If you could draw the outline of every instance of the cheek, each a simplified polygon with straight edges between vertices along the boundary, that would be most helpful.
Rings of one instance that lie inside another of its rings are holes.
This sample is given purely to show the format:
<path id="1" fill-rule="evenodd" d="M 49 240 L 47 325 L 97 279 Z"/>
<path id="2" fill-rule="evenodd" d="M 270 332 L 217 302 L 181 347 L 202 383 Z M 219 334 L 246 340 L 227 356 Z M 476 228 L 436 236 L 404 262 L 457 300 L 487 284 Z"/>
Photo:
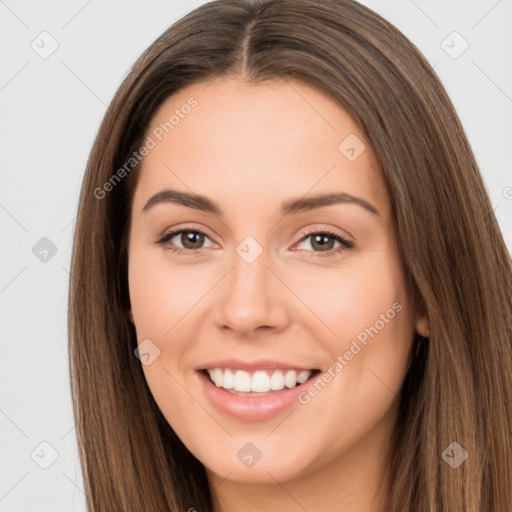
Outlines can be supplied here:
<path id="1" fill-rule="evenodd" d="M 198 328 L 203 322 L 197 319 L 199 312 L 203 310 L 208 300 L 207 296 L 224 271 L 220 269 L 192 263 L 179 266 L 169 263 L 169 255 L 163 250 L 148 250 L 135 244 L 131 249 L 128 273 L 130 299 L 138 344 L 147 339 L 156 345 L 155 352 L 159 354 L 154 363 L 142 367 L 151 390 L 167 417 L 179 417 L 183 412 L 175 405 L 180 403 L 182 388 L 179 383 L 183 381 L 183 375 L 190 372 L 190 367 L 195 363 L 190 358 L 191 340 L 199 340 Z M 185 403 L 190 397 L 184 393 L 182 398 Z M 176 400 L 170 401 L 165 399 L 170 396 L 174 396 Z"/>
<path id="2" fill-rule="evenodd" d="M 337 268 L 321 268 L 307 272 L 289 271 L 287 279 L 292 285 L 294 290 L 314 314 L 318 322 L 318 326 L 326 343 L 330 345 L 330 354 L 348 348 L 347 343 L 361 334 L 360 339 L 364 340 L 366 329 L 377 323 L 378 330 L 397 333 L 410 325 L 405 321 L 409 314 L 408 308 L 408 298 L 402 269 L 398 258 L 392 248 L 385 248 L 349 258 Z M 383 329 L 382 319 L 386 323 Z M 399 315 L 396 309 L 401 309 Z"/>
<path id="3" fill-rule="evenodd" d="M 185 265 L 180 268 L 170 265 L 166 254 L 163 250 L 153 251 L 138 251 L 136 247 L 132 251 L 128 271 L 129 289 L 131 306 L 139 341 L 141 336 L 158 339 L 164 339 L 208 291 L 211 286 L 212 277 L 211 272 L 206 272 L 195 264 Z"/>
<path id="4" fill-rule="evenodd" d="M 193 313 L 193 307 L 208 289 L 206 285 L 208 281 L 206 277 L 193 270 L 193 265 L 188 266 L 185 270 L 172 268 L 166 260 L 166 252 L 148 250 L 135 244 L 131 249 L 128 271 L 129 293 L 138 344 L 147 339 L 151 340 L 151 353 L 157 355 L 151 363 L 142 366 L 147 383 L 157 403 L 170 424 L 179 423 L 187 409 L 184 405 L 190 397 L 183 391 L 181 368 L 184 364 L 188 346 L 186 340 L 194 336 L 186 330 L 192 328 L 187 321 Z"/>
<path id="5" fill-rule="evenodd" d="M 303 423 L 296 425 L 297 432 L 307 424 L 318 430 L 318 438 L 331 440 L 330 448 L 335 452 L 353 444 L 366 432 L 373 428 L 387 413 L 397 397 L 402 384 L 414 332 L 409 301 L 402 269 L 395 253 L 391 250 L 385 252 L 375 252 L 361 260 L 336 272 L 332 272 L 329 280 L 312 280 L 301 289 L 305 300 L 332 332 L 323 328 L 322 345 L 331 356 L 323 372 L 301 397 Z M 326 417 L 327 410 L 330 420 L 318 423 L 317 417 Z M 324 449 L 319 443 L 318 450 Z M 311 292 L 306 295 L 306 288 Z"/>
<path id="6" fill-rule="evenodd" d="M 324 279 L 320 274 L 294 278 L 297 289 L 323 326 L 316 322 L 322 333 L 322 344 L 331 357 L 324 372 L 326 385 L 330 403 L 344 403 L 348 410 L 371 416 L 377 410 L 384 411 L 401 386 L 409 353 L 414 335 L 412 316 L 403 272 L 397 252 L 390 246 L 384 250 L 369 252 L 359 258 L 353 258 L 337 270 L 330 270 Z M 304 397 L 304 402 L 314 398 L 318 391 L 311 390 L 312 394 Z M 360 408 L 361 403 L 373 404 L 367 408 Z M 319 383 L 318 389 L 323 390 L 323 384 Z"/>

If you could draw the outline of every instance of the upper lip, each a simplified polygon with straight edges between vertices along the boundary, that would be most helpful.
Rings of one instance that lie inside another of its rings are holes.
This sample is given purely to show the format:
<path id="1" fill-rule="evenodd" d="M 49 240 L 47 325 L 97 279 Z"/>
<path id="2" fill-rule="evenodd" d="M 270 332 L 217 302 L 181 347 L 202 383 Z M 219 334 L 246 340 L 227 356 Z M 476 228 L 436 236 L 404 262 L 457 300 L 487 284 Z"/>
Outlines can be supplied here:
<path id="1" fill-rule="evenodd" d="M 244 370 L 248 371 L 252 371 L 260 369 L 287 369 L 299 371 L 312 370 L 316 369 L 315 367 L 292 364 L 285 362 L 267 359 L 254 361 L 247 361 L 231 359 L 224 359 L 222 360 L 218 360 L 206 363 L 196 367 L 195 370 L 203 370 L 217 368 L 227 368 Z"/>

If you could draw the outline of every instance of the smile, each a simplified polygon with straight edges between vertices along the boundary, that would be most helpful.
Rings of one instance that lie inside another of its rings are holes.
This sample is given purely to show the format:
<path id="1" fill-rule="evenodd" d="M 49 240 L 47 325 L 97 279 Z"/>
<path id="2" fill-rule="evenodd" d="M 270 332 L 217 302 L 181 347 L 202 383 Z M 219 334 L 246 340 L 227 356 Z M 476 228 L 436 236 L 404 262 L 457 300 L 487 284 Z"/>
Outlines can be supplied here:
<path id="1" fill-rule="evenodd" d="M 262 421 L 276 416 L 298 403 L 298 395 L 310 385 L 310 381 L 320 373 L 319 369 L 282 368 L 278 367 L 268 368 L 261 366 L 242 369 L 230 366 L 211 365 L 213 367 L 196 369 L 202 390 L 211 404 L 220 412 L 236 419 L 248 421 Z"/>
<path id="2" fill-rule="evenodd" d="M 274 369 L 270 370 L 262 369 L 251 372 L 243 370 L 227 368 L 215 368 L 207 370 L 208 375 L 215 385 L 236 394 L 238 392 L 247 394 L 262 393 L 267 393 L 271 391 L 279 391 L 285 388 L 293 388 L 309 379 L 315 370 L 304 370 L 299 372 L 295 370 L 287 369 Z"/>

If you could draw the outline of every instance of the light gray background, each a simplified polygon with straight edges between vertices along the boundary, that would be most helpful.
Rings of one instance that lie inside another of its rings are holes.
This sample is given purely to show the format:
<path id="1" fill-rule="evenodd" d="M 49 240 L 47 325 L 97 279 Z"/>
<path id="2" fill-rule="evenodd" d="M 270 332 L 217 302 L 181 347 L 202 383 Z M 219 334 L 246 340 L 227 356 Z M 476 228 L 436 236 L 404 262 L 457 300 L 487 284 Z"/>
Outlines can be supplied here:
<path id="1" fill-rule="evenodd" d="M 78 193 L 88 154 L 107 105 L 137 56 L 179 17 L 200 5 L 202 1 L 26 1 L 0 0 L 0 220 L 2 232 L 0 278 L 0 299 L 2 351 L 0 361 L 1 396 L 0 419 L 0 510 L 4 512 L 26 511 L 85 511 L 85 501 L 77 454 L 68 380 L 66 324 L 67 285 L 71 243 Z M 512 245 L 512 100 L 512 0 L 415 0 L 367 1 L 361 2 L 380 13 L 406 34 L 429 59 L 448 90 L 472 144 L 509 249 Z M 31 249 L 46 236 L 57 248 L 56 255 L 40 253 L 38 258 Z M 58 42 L 57 50 L 44 60 L 30 45 L 37 46 L 39 52 L 51 50 L 51 37 Z M 465 44 L 470 47 L 456 59 Z M 52 36 L 39 36 L 45 30 Z"/>

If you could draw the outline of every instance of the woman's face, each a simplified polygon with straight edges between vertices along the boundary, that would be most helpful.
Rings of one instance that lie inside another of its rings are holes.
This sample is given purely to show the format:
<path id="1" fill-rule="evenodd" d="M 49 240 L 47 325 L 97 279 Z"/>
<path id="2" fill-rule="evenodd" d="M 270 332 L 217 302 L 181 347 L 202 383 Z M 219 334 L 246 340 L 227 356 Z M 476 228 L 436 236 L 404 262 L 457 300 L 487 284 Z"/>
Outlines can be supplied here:
<path id="1" fill-rule="evenodd" d="M 210 476 L 242 482 L 283 482 L 347 462 L 365 467 L 384 457 L 397 410 L 398 398 L 415 329 L 421 328 L 406 289 L 387 193 L 367 140 L 348 114 L 335 102 L 317 90 L 299 83 L 276 80 L 253 85 L 234 79 L 219 79 L 186 87 L 168 99 L 154 116 L 144 142 L 147 148 L 134 196 L 129 243 L 129 284 L 132 314 L 148 386 L 166 419 L 191 452 L 204 464 Z"/>

